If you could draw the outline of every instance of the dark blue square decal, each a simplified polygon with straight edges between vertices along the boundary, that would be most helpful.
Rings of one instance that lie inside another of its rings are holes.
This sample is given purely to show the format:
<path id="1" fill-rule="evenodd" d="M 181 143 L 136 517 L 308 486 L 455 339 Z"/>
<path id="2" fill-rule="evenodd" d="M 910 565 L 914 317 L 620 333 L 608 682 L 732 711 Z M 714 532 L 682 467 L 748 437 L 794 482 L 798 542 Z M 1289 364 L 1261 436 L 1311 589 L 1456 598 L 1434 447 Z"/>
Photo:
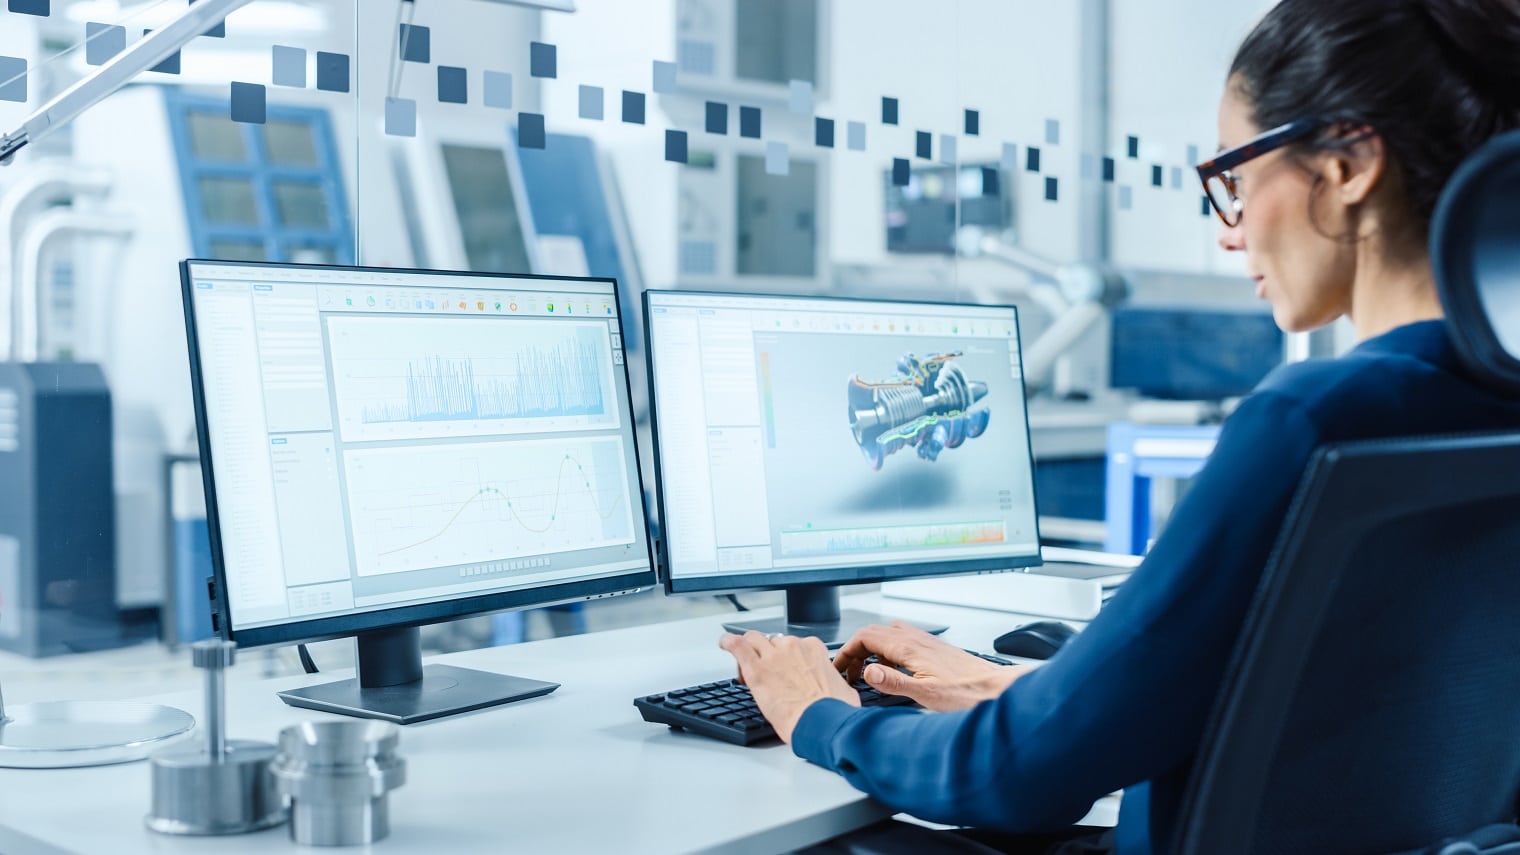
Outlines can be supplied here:
<path id="1" fill-rule="evenodd" d="M 10 12 L 45 17 L 50 15 L 50 0 L 8 0 L 8 8 Z"/>
<path id="2" fill-rule="evenodd" d="M 350 57 L 345 54 L 318 52 L 316 56 L 317 86 L 318 90 L 346 93 L 350 92 Z"/>
<path id="3" fill-rule="evenodd" d="M 222 21 L 206 30 L 202 35 L 214 38 L 226 38 L 225 21 Z M 190 0 L 190 5 L 194 5 L 199 0 Z"/>
<path id="4" fill-rule="evenodd" d="M 1164 179 L 1163 167 L 1159 165 L 1152 165 L 1152 185 L 1155 187 L 1163 187 Z"/>
<path id="5" fill-rule="evenodd" d="M 909 160 L 902 158 L 894 158 L 892 170 L 892 182 L 894 186 L 899 186 L 903 187 L 908 186 L 911 174 Z"/>
<path id="6" fill-rule="evenodd" d="M 230 117 L 232 121 L 253 124 L 265 124 L 267 112 L 266 89 L 263 85 L 239 82 L 231 82 Z"/>
<path id="7" fill-rule="evenodd" d="M 688 140 L 687 135 L 684 131 L 667 130 L 665 136 L 665 160 L 683 164 L 688 162 Z"/>
<path id="8" fill-rule="evenodd" d="M 1115 181 L 1116 175 L 1116 161 L 1110 157 L 1104 157 L 1102 161 L 1102 178 L 1104 182 L 1111 183 Z"/>
<path id="9" fill-rule="evenodd" d="M 727 135 L 728 119 L 728 105 L 724 103 L 708 101 L 705 106 L 705 128 L 708 133 L 723 135 Z"/>
<path id="10" fill-rule="evenodd" d="M 969 109 L 964 111 L 965 115 L 964 128 L 965 135 L 972 136 L 979 135 L 979 111 Z"/>
<path id="11" fill-rule="evenodd" d="M 761 137 L 761 108 L 740 106 L 740 133 L 741 137 L 757 139 Z"/>
<path id="12" fill-rule="evenodd" d="M 1053 202 L 1058 201 L 1058 180 L 1054 177 L 1047 177 L 1045 183 L 1045 200 Z"/>
<path id="13" fill-rule="evenodd" d="M 531 42 L 530 47 L 530 75 L 539 78 L 557 78 L 557 50 L 555 45 L 536 42 Z"/>
<path id="14" fill-rule="evenodd" d="M 882 97 L 882 123 L 889 125 L 898 125 L 899 106 L 897 98 Z"/>
<path id="15" fill-rule="evenodd" d="M 815 144 L 820 147 L 830 148 L 834 147 L 835 124 L 833 120 L 819 117 L 815 119 Z"/>
<path id="16" fill-rule="evenodd" d="M 1026 171 L 1031 172 L 1039 172 L 1041 168 L 1041 153 L 1039 148 L 1031 146 L 1026 147 Z"/>
<path id="17" fill-rule="evenodd" d="M 916 135 L 915 153 L 918 158 L 925 159 L 932 159 L 932 134 L 928 132 L 918 131 Z"/>
<path id="18" fill-rule="evenodd" d="M 1212 212 L 1212 205 L 1208 196 L 1206 195 L 1201 197 L 1201 216 L 1208 217 Z"/>
<path id="19" fill-rule="evenodd" d="M 518 144 L 521 149 L 544 149 L 546 140 L 544 116 L 540 114 L 530 113 L 521 113 L 519 117 L 518 136 Z"/>
<path id="20" fill-rule="evenodd" d="M 1127 154 L 1130 159 L 1138 159 L 1139 155 L 1139 140 L 1137 136 L 1127 136 Z"/>
<path id="21" fill-rule="evenodd" d="M 431 62 L 430 40 L 431 28 L 424 26 L 401 24 L 398 36 L 398 48 L 401 52 L 403 61 L 426 64 Z"/>
<path id="22" fill-rule="evenodd" d="M 178 75 L 181 70 L 181 53 L 177 51 L 158 64 L 149 69 L 150 71 Z M 146 36 L 154 31 L 150 29 L 145 29 L 142 34 Z"/>
<path id="23" fill-rule="evenodd" d="M 438 82 L 438 100 L 444 103 L 467 104 L 468 100 L 467 70 L 461 67 L 439 66 L 437 70 Z"/>
<path id="24" fill-rule="evenodd" d="M 982 195 L 988 197 L 996 197 L 1000 196 L 1000 175 L 998 169 L 991 167 L 981 167 L 982 179 Z"/>
<path id="25" fill-rule="evenodd" d="M 643 93 L 624 90 L 622 94 L 622 120 L 627 123 L 645 124 L 645 97 Z"/>

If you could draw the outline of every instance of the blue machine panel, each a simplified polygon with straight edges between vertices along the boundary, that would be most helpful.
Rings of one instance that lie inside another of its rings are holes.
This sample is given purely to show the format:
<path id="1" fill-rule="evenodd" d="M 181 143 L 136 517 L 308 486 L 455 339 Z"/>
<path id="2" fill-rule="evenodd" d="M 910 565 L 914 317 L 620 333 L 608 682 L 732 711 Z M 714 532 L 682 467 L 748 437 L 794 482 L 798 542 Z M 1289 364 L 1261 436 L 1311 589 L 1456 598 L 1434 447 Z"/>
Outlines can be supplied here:
<path id="1" fill-rule="evenodd" d="M 193 256 L 214 259 L 340 264 L 354 264 L 355 248 L 351 219 L 329 114 L 325 110 L 268 104 L 265 124 L 231 123 L 226 101 L 186 95 L 175 89 L 167 89 L 165 95 L 189 224 Z"/>
<path id="2" fill-rule="evenodd" d="M 619 254 L 611 212 L 600 178 L 601 172 L 591 140 L 584 137 L 550 134 L 543 149 L 519 149 L 517 153 L 521 163 L 524 186 L 537 235 L 576 236 L 584 246 L 589 275 L 599 277 L 610 277 L 618 279 L 622 317 L 629 319 L 638 317 L 635 308 L 638 300 Z M 624 328 L 625 348 L 632 351 L 637 345 L 637 323 L 627 323 Z"/>
<path id="3" fill-rule="evenodd" d="M 1146 396 L 1184 400 L 1214 400 L 1246 394 L 1283 360 L 1283 335 L 1270 314 L 1262 312 L 1231 312 L 1129 307 L 1115 310 L 1112 324 L 1111 385 L 1116 388 L 1133 388 Z"/>

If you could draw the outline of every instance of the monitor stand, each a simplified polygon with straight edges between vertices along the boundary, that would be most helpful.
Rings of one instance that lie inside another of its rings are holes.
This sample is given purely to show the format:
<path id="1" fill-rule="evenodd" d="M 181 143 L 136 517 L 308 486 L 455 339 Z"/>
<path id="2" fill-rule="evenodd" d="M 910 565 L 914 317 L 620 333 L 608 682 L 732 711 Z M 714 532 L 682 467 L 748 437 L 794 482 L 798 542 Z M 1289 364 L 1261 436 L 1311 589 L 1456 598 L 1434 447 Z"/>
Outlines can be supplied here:
<path id="1" fill-rule="evenodd" d="M 841 611 L 839 586 L 822 585 L 787 588 L 784 617 L 725 623 L 724 628 L 730 632 L 741 634 L 752 630 L 767 634 L 784 634 L 802 637 L 818 637 L 831 649 L 841 646 L 863 627 L 875 624 L 889 624 L 898 619 L 885 615 L 854 610 Z M 941 625 L 930 625 L 909 621 L 901 621 L 933 634 L 943 633 L 948 627 Z"/>
<path id="2" fill-rule="evenodd" d="M 559 688 L 559 684 L 443 665 L 422 666 L 419 628 L 410 627 L 361 633 L 357 637 L 357 678 L 278 693 L 283 701 L 292 706 L 364 718 L 382 719 L 403 725 L 545 695 Z"/>

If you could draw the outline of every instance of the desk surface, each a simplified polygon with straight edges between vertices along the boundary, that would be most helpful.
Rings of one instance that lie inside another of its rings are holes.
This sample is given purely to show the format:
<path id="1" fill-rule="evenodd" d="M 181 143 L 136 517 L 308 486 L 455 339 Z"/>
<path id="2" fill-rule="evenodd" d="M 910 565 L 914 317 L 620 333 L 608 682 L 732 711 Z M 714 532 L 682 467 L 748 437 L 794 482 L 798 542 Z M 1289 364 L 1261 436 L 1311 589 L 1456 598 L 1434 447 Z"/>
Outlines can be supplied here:
<path id="1" fill-rule="evenodd" d="M 796 758 L 787 747 L 741 748 L 644 722 L 631 704 L 634 697 L 731 676 L 732 660 L 716 646 L 723 617 L 711 617 L 434 657 L 430 661 L 564 683 L 550 696 L 403 728 L 400 750 L 408 765 L 407 784 L 390 794 L 391 837 L 376 847 L 386 853 L 455 851 L 588 852 L 782 852 L 810 844 L 887 817 L 893 812 L 862 795 L 838 776 Z M 77 770 L 0 770 L 0 842 L 28 851 L 8 830 L 72 852 L 235 853 L 296 849 L 284 827 L 256 834 L 221 838 L 173 838 L 148 832 L 142 823 L 151 797 L 147 763 Z M 331 717 L 285 706 L 275 691 L 353 676 L 350 671 L 262 681 L 233 669 L 228 685 L 229 737 L 273 742 L 284 725 Z M 861 595 L 846 599 L 850 606 L 950 624 L 946 638 L 964 647 L 990 651 L 992 638 L 1024 620 L 1014 615 Z M 202 714 L 200 693 L 179 693 L 148 699 Z M 1106 798 L 1084 822 L 1112 825 L 1115 805 Z"/>

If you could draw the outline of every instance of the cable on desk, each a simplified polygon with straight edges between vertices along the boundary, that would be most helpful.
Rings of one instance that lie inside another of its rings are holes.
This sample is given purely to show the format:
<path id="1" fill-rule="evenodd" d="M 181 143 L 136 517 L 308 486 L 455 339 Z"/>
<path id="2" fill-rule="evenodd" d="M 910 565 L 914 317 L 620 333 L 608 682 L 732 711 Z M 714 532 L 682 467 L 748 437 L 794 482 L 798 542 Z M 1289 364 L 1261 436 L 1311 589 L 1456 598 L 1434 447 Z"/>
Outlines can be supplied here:
<path id="1" fill-rule="evenodd" d="M 720 595 L 720 599 L 726 599 L 732 604 L 737 611 L 742 612 L 748 612 L 750 609 L 742 604 L 734 594 L 727 594 L 725 595 Z"/>
<path id="2" fill-rule="evenodd" d="M 297 649 L 298 655 L 305 674 L 313 674 L 320 673 L 305 644 L 298 644 Z"/>

